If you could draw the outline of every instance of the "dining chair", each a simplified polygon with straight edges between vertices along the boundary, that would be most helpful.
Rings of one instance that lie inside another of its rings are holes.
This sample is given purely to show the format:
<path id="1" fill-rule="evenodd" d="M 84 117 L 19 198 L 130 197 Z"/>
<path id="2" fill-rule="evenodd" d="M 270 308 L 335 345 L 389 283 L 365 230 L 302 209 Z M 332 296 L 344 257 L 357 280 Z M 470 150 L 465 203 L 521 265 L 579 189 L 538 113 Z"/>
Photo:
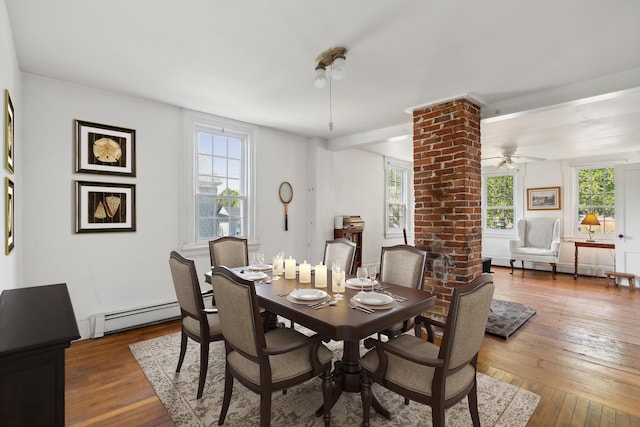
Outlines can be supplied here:
<path id="1" fill-rule="evenodd" d="M 327 266 L 328 270 L 332 268 L 334 261 L 348 274 L 353 274 L 353 268 L 356 252 L 356 243 L 344 238 L 339 238 L 332 240 L 326 241 L 323 260 L 323 264 Z"/>
<path id="2" fill-rule="evenodd" d="M 309 337 L 290 328 L 279 328 L 265 333 L 262 327 L 258 301 L 254 283 L 240 278 L 224 267 L 215 267 L 212 273 L 212 282 L 219 306 L 220 321 L 225 342 L 226 361 L 225 366 L 225 381 L 223 402 L 218 424 L 223 425 L 230 403 L 235 379 L 253 392 L 260 394 L 260 427 L 270 426 L 271 410 L 271 396 L 274 391 L 283 390 L 302 383 L 319 375 L 322 377 L 323 412 L 325 426 L 329 426 L 332 389 L 331 370 L 332 352 L 322 344 L 320 335 Z"/>
<path id="3" fill-rule="evenodd" d="M 432 426 L 443 427 L 445 423 L 445 410 L 467 397 L 472 420 L 475 427 L 480 426 L 477 402 L 477 386 L 476 373 L 478 353 L 483 340 L 494 290 L 493 275 L 484 273 L 467 285 L 454 289 L 445 324 L 420 316 L 415 319 L 427 329 L 427 340 L 415 336 L 404 334 L 391 341 L 385 342 L 372 338 L 365 339 L 365 347 L 372 349 L 361 358 L 362 376 L 363 426 L 369 426 L 371 399 L 371 387 L 372 381 L 409 399 L 431 406 L 432 410 Z M 444 329 L 440 347 L 434 344 L 434 325 Z"/>
<path id="4" fill-rule="evenodd" d="M 249 263 L 248 248 L 247 239 L 230 236 L 225 236 L 209 241 L 209 247 L 211 266 L 213 267 L 222 265 L 231 268 L 247 266 Z"/>
<path id="5" fill-rule="evenodd" d="M 171 251 L 169 261 L 172 278 L 181 314 L 181 343 L 179 359 L 176 372 L 180 372 L 186 354 L 188 337 L 200 344 L 200 368 L 197 399 L 202 396 L 208 368 L 209 342 L 223 340 L 222 332 L 216 308 L 205 308 L 201 292 L 194 261 L 185 258 L 175 251 Z"/>
<path id="6" fill-rule="evenodd" d="M 381 254 L 379 280 L 384 282 L 422 290 L 423 281 L 427 252 L 410 245 L 394 245 L 396 246 L 382 247 Z M 414 327 L 414 323 L 412 319 L 408 319 L 386 328 L 378 333 L 378 340 L 383 334 L 390 339 L 400 334 L 408 331 Z"/>

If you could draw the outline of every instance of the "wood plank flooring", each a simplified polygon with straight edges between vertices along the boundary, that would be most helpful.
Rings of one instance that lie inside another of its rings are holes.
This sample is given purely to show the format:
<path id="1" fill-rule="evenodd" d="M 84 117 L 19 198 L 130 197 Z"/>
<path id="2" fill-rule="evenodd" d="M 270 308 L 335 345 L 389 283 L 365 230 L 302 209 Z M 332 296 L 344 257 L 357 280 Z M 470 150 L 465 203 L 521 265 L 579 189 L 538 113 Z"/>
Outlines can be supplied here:
<path id="1" fill-rule="evenodd" d="M 479 371 L 498 379 L 539 394 L 542 399 L 527 426 L 591 426 L 640 427 L 640 289 L 631 292 L 626 286 L 613 286 L 612 281 L 602 278 L 579 277 L 575 282 L 570 274 L 559 274 L 557 280 L 552 280 L 549 272 L 516 270 L 512 277 L 507 268 L 493 267 L 496 286 L 495 298 L 523 303 L 536 308 L 537 314 L 518 332 L 507 341 L 486 335 L 479 357 Z M 75 342 L 66 352 L 66 425 L 73 426 L 171 426 L 172 422 L 128 348 L 131 343 L 179 331 L 179 323 L 175 321 L 111 335 L 100 339 Z"/>

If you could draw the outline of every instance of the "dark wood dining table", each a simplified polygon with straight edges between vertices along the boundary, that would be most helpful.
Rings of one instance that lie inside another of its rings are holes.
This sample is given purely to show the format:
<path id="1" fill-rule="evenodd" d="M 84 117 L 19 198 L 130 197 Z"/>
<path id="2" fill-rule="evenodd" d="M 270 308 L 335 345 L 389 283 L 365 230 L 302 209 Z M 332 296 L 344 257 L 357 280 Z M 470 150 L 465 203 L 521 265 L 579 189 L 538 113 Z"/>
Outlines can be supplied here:
<path id="1" fill-rule="evenodd" d="M 292 291 L 298 288 L 314 288 L 314 274 L 311 283 L 299 283 L 299 275 L 294 279 L 282 278 L 268 282 L 256 282 L 255 288 L 260 305 L 271 313 L 282 316 L 319 334 L 324 337 L 337 341 L 344 341 L 343 359 L 334 364 L 334 376 L 333 405 L 343 392 L 360 392 L 360 340 L 402 321 L 425 312 L 435 305 L 435 295 L 427 292 L 386 283 L 380 283 L 389 286 L 386 291 L 407 299 L 398 303 L 393 307 L 388 309 L 378 309 L 373 313 L 367 313 L 350 307 L 349 301 L 359 290 L 346 288 L 343 299 L 333 306 L 326 306 L 317 310 L 302 304 L 292 302 L 282 293 Z M 371 405 L 377 412 L 389 419 L 391 413 L 374 397 Z M 328 273 L 326 293 L 333 294 L 332 289 L 331 272 Z M 204 278 L 211 284 L 211 274 L 207 273 Z"/>

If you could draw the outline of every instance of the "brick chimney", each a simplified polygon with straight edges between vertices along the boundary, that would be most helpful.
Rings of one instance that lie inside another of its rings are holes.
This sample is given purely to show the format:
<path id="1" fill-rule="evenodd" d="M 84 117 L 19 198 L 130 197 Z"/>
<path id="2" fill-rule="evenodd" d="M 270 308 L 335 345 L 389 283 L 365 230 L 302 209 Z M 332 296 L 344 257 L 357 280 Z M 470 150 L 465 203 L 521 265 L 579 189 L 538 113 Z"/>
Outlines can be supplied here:
<path id="1" fill-rule="evenodd" d="M 437 317 L 446 316 L 454 288 L 464 285 L 482 273 L 481 167 L 480 124 L 480 107 L 467 99 L 458 99 L 426 107 L 413 111 L 414 182 L 415 200 L 415 245 L 428 249 L 428 263 L 424 281 L 424 289 L 433 292 L 438 297 L 432 313 Z"/>

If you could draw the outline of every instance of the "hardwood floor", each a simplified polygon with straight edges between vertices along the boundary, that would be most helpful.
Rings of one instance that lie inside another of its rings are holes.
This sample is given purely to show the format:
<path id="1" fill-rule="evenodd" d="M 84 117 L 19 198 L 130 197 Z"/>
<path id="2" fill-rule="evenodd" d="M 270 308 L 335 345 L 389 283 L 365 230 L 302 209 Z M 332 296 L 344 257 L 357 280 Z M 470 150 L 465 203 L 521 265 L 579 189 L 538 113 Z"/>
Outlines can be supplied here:
<path id="1" fill-rule="evenodd" d="M 536 308 L 537 313 L 524 328 L 507 341 L 486 335 L 479 359 L 479 371 L 541 395 L 541 401 L 527 426 L 621 426 L 640 427 L 640 289 L 631 292 L 627 287 L 616 287 L 604 278 L 579 277 L 575 282 L 570 274 L 559 274 L 557 280 L 552 280 L 549 272 L 516 270 L 512 277 L 507 268 L 493 267 L 496 286 L 494 298 L 519 302 Z M 66 425 L 71 426 L 172 426 L 172 422 L 128 348 L 131 343 L 179 331 L 179 323 L 175 321 L 111 335 L 100 339 L 76 342 L 66 351 Z"/>

